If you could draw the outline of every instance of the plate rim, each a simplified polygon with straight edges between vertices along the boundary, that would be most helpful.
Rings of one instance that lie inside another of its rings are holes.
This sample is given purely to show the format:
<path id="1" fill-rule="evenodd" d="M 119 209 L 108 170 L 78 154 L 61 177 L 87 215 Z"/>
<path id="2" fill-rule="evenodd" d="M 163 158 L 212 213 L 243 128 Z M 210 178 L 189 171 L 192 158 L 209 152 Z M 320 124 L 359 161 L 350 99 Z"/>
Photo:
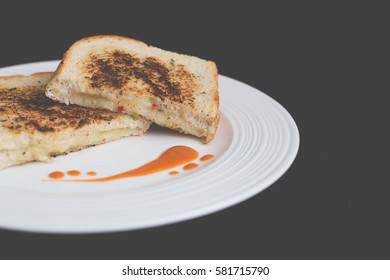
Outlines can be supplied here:
<path id="1" fill-rule="evenodd" d="M 298 127 L 292 116 L 287 109 L 274 99 L 262 91 L 248 84 L 230 77 L 220 74 L 219 75 L 219 82 L 221 82 L 221 78 L 231 82 L 239 84 L 242 87 L 249 87 L 252 91 L 256 91 L 256 94 L 260 94 L 280 110 L 289 122 L 289 127 L 292 131 L 290 133 L 294 136 L 290 143 L 290 149 L 286 156 L 287 157 L 279 167 L 277 173 L 270 177 L 266 183 L 261 183 L 266 186 L 256 188 L 252 187 L 250 188 L 251 192 L 242 193 L 238 199 L 223 200 L 218 203 L 205 208 L 195 209 L 183 214 L 166 217 L 158 221 L 146 223 L 142 226 L 130 227 L 125 225 L 115 227 L 111 225 L 109 228 L 103 228 L 100 226 L 96 226 L 93 230 L 91 227 L 79 230 L 71 229 L 67 230 L 61 229 L 57 230 L 49 227 L 45 229 L 41 228 L 35 228 L 31 225 L 24 227 L 3 226 L 0 221 L 0 227 L 8 229 L 32 232 L 63 234 L 83 234 L 94 233 L 113 232 L 133 230 L 156 227 L 157 226 L 168 225 L 174 223 L 181 222 L 208 215 L 236 205 L 254 196 L 269 187 L 284 175 L 293 163 L 299 151 L 300 145 L 300 135 Z M 0 69 L 1 72 L 9 69 L 21 67 L 33 67 L 38 64 L 58 64 L 61 60 L 49 60 L 47 61 L 40 61 L 2 67 Z M 234 135 L 234 130 L 232 142 L 228 148 L 227 151 L 233 147 Z"/>

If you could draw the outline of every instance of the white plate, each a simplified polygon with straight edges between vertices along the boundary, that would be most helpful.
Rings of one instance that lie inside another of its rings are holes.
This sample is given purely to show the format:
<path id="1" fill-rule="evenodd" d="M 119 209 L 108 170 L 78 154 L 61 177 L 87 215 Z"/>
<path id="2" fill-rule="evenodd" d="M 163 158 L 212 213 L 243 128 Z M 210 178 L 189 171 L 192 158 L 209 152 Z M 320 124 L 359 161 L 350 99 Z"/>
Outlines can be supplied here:
<path id="1" fill-rule="evenodd" d="M 10 168 L 0 171 L 0 227 L 31 231 L 57 233 L 79 233 L 102 232 L 137 229 L 167 224 L 197 217 L 217 211 L 241 202 L 265 189 L 278 179 L 291 165 L 297 153 L 299 145 L 299 134 L 295 122 L 286 110 L 278 103 L 260 91 L 238 81 L 219 75 L 221 121 L 215 139 L 209 145 L 202 145 L 198 139 L 153 126 L 144 137 L 131 137 L 55 158 L 52 163 L 32 163 Z M 215 154 L 214 159 L 206 162 L 194 161 L 199 164 L 199 168 L 189 171 L 184 171 L 180 168 L 174 168 L 181 173 L 175 176 L 169 175 L 170 170 L 143 177 L 131 178 L 103 183 L 65 183 L 45 181 L 49 172 L 76 169 L 83 171 L 96 170 L 99 176 L 106 176 L 134 168 L 153 160 L 168 148 L 176 145 L 186 145 L 198 151 L 200 155 Z M 0 69 L 0 75 L 30 74 L 35 72 L 55 70 L 59 61 L 49 61 L 13 66 Z"/>

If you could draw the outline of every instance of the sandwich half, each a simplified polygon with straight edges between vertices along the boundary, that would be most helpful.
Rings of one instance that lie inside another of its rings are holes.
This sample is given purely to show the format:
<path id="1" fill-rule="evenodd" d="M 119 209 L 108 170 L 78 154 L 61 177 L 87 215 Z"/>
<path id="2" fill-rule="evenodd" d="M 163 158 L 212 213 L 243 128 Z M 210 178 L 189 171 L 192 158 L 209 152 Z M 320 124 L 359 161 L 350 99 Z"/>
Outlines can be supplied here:
<path id="1" fill-rule="evenodd" d="M 37 73 L 30 76 L 18 76 L 0 77 L 0 169 L 11 166 L 33 161 L 49 161 L 51 156 L 60 155 L 79 150 L 91 146 L 112 141 L 130 135 L 142 135 L 151 123 L 140 117 L 116 113 L 107 110 L 86 108 L 76 105 L 66 105 L 52 100 L 45 96 L 45 88 L 52 77 L 54 73 Z"/>
<path id="2" fill-rule="evenodd" d="M 215 63 L 192 56 L 185 55 L 163 50 L 133 39 L 116 36 L 104 35 L 85 38 L 75 43 L 67 50 L 53 78 L 48 85 L 46 91 L 47 96 L 62 103 L 79 105 L 94 108 L 104 108 L 112 111 L 139 115 L 159 125 L 199 137 L 206 144 L 214 138 L 218 126 L 219 115 L 218 73 Z"/>

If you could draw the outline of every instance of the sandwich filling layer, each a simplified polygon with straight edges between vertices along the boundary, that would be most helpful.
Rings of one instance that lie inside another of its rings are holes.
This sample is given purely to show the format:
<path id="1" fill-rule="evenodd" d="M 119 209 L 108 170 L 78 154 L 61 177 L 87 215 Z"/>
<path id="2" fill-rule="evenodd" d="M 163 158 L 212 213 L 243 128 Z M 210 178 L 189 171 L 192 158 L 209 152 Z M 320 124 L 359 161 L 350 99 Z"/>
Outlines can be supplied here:
<path id="1" fill-rule="evenodd" d="M 105 97 L 92 95 L 87 93 L 83 93 L 71 92 L 68 99 L 71 104 L 77 104 L 88 107 L 95 108 L 106 109 L 123 113 L 131 112 L 131 113 L 149 117 L 148 120 L 157 123 L 164 123 L 164 126 L 197 136 L 198 137 L 203 137 L 210 133 L 207 129 L 212 122 L 211 117 L 209 120 L 193 112 L 189 111 L 186 107 L 179 104 L 173 104 L 164 100 L 143 95 L 140 96 L 134 95 L 127 98 L 119 98 L 115 99 L 115 102 Z"/>
<path id="2" fill-rule="evenodd" d="M 50 135 L 41 134 L 37 134 L 32 137 L 27 136 L 28 140 L 20 143 L 20 145 L 16 146 L 12 149 L 0 149 L 0 168 L 32 161 L 42 161 L 47 162 L 51 160 L 51 156 L 61 155 L 80 150 L 87 147 L 109 142 L 137 133 L 142 134 L 142 129 L 131 131 L 127 128 L 118 128 L 112 130 L 84 129 L 75 134 L 74 131 L 68 131 Z M 17 141 L 16 136 L 15 139 Z"/>

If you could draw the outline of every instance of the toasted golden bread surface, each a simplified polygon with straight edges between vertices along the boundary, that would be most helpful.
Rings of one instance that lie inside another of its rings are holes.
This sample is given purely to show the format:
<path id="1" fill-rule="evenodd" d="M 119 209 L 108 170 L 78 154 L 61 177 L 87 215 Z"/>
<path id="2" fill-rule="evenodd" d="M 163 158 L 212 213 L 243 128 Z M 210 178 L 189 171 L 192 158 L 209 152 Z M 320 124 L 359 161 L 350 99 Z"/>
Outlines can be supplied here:
<path id="1" fill-rule="evenodd" d="M 110 88 L 124 92 L 132 92 L 138 94 L 151 94 L 163 100 L 168 99 L 174 102 L 182 103 L 193 104 L 194 94 L 201 88 L 200 81 L 195 78 L 182 64 L 176 64 L 172 58 L 169 64 L 155 57 L 139 57 L 135 54 L 118 50 L 113 50 L 104 52 L 90 54 L 83 62 L 83 72 L 86 74 L 84 78 L 88 79 L 91 87 L 100 90 Z"/>
<path id="2" fill-rule="evenodd" d="M 191 134 L 201 138 L 204 143 L 208 143 L 213 139 L 218 125 L 219 113 L 218 73 L 215 63 L 192 56 L 181 54 L 160 49 L 130 38 L 108 35 L 103 35 L 84 38 L 73 44 L 64 55 L 54 77 L 46 89 L 46 95 L 51 98 L 67 104 L 77 104 L 88 107 L 97 108 L 105 108 L 113 111 L 139 115 L 159 125 L 174 129 L 184 133 Z"/>
<path id="3" fill-rule="evenodd" d="M 143 118 L 125 114 L 115 113 L 108 110 L 87 108 L 76 105 L 67 105 L 52 100 L 45 95 L 45 89 L 48 82 L 53 77 L 53 73 L 38 73 L 30 76 L 20 76 L 0 77 L 0 169 L 6 167 L 32 161 L 48 161 L 51 156 L 60 155 L 79 150 L 91 146 L 116 140 L 129 135 L 142 135 L 151 124 Z"/>
<path id="4" fill-rule="evenodd" d="M 48 132 L 57 132 L 69 128 L 74 129 L 78 129 L 86 125 L 95 124 L 100 124 L 103 122 L 111 121 L 116 114 L 107 110 L 86 108 L 76 105 L 67 105 L 54 101 L 44 95 L 44 88 L 35 86 L 36 87 L 29 87 L 4 89 L 0 89 L 0 121 L 3 127 L 8 129 L 11 133 L 18 133 L 22 131 L 33 133 L 37 131 L 45 133 Z"/>

